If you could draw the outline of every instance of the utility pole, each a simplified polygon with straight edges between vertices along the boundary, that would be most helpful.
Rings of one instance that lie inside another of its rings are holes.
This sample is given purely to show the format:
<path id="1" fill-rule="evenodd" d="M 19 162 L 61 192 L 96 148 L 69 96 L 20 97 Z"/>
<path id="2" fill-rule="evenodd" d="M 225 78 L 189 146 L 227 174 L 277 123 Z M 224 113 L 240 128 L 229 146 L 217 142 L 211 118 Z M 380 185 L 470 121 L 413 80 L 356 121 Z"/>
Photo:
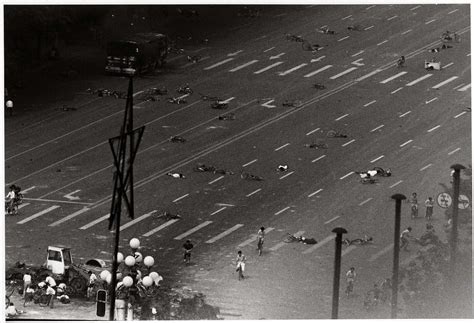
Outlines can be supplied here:
<path id="1" fill-rule="evenodd" d="M 393 258 L 392 281 L 392 291 L 391 314 L 391 319 L 397 319 L 398 303 L 398 282 L 399 260 L 399 250 L 400 234 L 401 212 L 401 204 L 403 199 L 404 201 L 407 197 L 402 194 L 394 194 L 391 198 L 395 200 L 395 216 L 394 239 L 394 251 Z"/>
<path id="2" fill-rule="evenodd" d="M 332 311 L 332 319 L 337 319 L 338 317 L 339 290 L 340 286 L 340 281 L 341 261 L 342 239 L 342 235 L 347 233 L 346 229 L 339 227 L 332 229 L 332 233 L 336 233 L 335 246 L 335 262 L 334 269 L 333 288 Z"/>
<path id="3" fill-rule="evenodd" d="M 115 170 L 114 175 L 114 187 L 109 222 L 109 230 L 115 229 L 115 233 L 111 284 L 112 286 L 110 299 L 109 320 L 114 321 L 115 301 L 115 294 L 117 282 L 117 273 L 118 265 L 117 256 L 119 248 L 120 220 L 123 200 L 130 218 L 134 219 L 133 181 L 133 165 L 138 149 L 139 144 L 143 135 L 145 126 L 133 130 L 133 78 L 130 77 L 123 123 L 120 131 L 120 135 L 109 139 L 109 143 L 113 154 Z"/>
<path id="4" fill-rule="evenodd" d="M 460 180 L 460 173 L 461 169 L 465 169 L 464 165 L 455 164 L 450 167 L 454 170 L 453 177 L 453 200 L 452 225 L 451 234 L 450 241 L 451 239 L 450 262 L 451 285 L 455 291 L 456 289 L 455 285 L 456 269 L 456 261 L 457 245 L 458 233 L 457 229 L 458 225 L 458 208 L 459 202 Z"/>

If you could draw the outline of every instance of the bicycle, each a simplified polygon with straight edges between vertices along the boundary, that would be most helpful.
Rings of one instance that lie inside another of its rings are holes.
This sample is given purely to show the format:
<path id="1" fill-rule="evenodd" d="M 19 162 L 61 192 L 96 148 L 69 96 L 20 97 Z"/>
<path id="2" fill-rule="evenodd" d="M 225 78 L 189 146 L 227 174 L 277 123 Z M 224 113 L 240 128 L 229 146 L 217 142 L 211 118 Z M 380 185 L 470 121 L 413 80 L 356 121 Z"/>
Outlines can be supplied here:
<path id="1" fill-rule="evenodd" d="M 314 83 L 316 84 L 313 84 L 313 88 L 317 89 L 318 90 L 322 90 L 327 88 L 322 84 L 318 83 Z"/>
<path id="2" fill-rule="evenodd" d="M 304 42 L 305 40 L 300 36 L 295 35 L 293 34 L 289 34 L 289 33 L 285 35 L 286 40 L 291 41 L 300 42 Z"/>
<path id="3" fill-rule="evenodd" d="M 301 106 L 301 101 L 297 100 L 285 100 L 282 104 L 282 106 L 287 107 L 297 107 Z"/>
<path id="4" fill-rule="evenodd" d="M 373 239 L 374 238 L 365 236 L 364 238 L 358 238 L 351 240 L 347 239 L 347 238 L 342 241 L 344 244 L 348 246 L 353 245 L 365 245 L 373 242 Z"/>
<path id="5" fill-rule="evenodd" d="M 170 143 L 171 142 L 178 143 L 182 143 L 186 142 L 186 139 L 180 136 L 173 136 L 169 138 Z"/>
<path id="6" fill-rule="evenodd" d="M 311 149 L 328 149 L 328 145 L 325 143 L 313 143 L 309 144 L 306 144 L 303 146 Z"/>
<path id="7" fill-rule="evenodd" d="M 163 217 L 164 219 L 168 221 L 174 219 L 181 219 L 181 216 L 178 214 L 173 214 L 166 211 L 157 216 L 157 218 L 159 218 Z"/>
<path id="8" fill-rule="evenodd" d="M 327 137 L 332 138 L 346 138 L 349 137 L 345 134 L 341 132 L 335 130 L 331 130 L 327 132 Z"/>
<path id="9" fill-rule="evenodd" d="M 241 178 L 246 180 L 250 180 L 261 181 L 263 180 L 263 177 L 262 177 L 248 173 L 242 172 L 241 174 Z"/>
<path id="10" fill-rule="evenodd" d="M 176 104 L 180 105 L 178 104 L 184 104 L 188 102 L 183 98 L 175 97 L 171 97 L 169 98 L 168 98 L 167 102 L 170 103 Z"/>
<path id="11" fill-rule="evenodd" d="M 218 120 L 234 120 L 236 119 L 235 114 L 231 113 L 227 113 L 229 114 L 226 114 L 218 116 Z"/>
<path id="12" fill-rule="evenodd" d="M 186 84 L 184 85 L 183 85 L 179 87 L 178 87 L 176 91 L 181 94 L 192 94 L 193 92 L 193 90 L 188 86 L 190 85 Z"/>

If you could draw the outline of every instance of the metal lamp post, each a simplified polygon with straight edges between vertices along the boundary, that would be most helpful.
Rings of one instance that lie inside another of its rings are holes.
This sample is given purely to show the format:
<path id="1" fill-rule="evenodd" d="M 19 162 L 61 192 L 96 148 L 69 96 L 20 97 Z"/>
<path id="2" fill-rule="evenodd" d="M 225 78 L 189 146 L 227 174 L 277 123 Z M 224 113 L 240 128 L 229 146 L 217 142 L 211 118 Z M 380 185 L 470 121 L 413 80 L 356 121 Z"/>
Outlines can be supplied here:
<path id="1" fill-rule="evenodd" d="M 450 167 L 454 170 L 453 177 L 453 204 L 452 221 L 451 238 L 450 236 L 451 243 L 450 261 L 451 285 L 455 291 L 455 282 L 456 262 L 457 244 L 457 239 L 458 233 L 457 229 L 458 223 L 458 209 L 459 201 L 460 179 L 460 173 L 461 169 L 465 169 L 464 165 L 455 164 Z"/>
<path id="2" fill-rule="evenodd" d="M 394 239 L 394 252 L 393 259 L 392 282 L 392 295 L 391 314 L 391 318 L 393 319 L 397 318 L 398 296 L 398 282 L 399 260 L 399 250 L 400 234 L 401 212 L 401 204 L 403 199 L 404 201 L 407 197 L 402 194 L 395 194 L 391 197 L 396 201 L 395 206 L 395 216 Z"/>
<path id="3" fill-rule="evenodd" d="M 335 245 L 335 262 L 334 269 L 333 288 L 332 311 L 332 319 L 337 319 L 338 317 L 339 290 L 341 263 L 342 238 L 342 235 L 347 233 L 346 229 L 339 227 L 336 228 L 331 231 L 336 234 Z"/>

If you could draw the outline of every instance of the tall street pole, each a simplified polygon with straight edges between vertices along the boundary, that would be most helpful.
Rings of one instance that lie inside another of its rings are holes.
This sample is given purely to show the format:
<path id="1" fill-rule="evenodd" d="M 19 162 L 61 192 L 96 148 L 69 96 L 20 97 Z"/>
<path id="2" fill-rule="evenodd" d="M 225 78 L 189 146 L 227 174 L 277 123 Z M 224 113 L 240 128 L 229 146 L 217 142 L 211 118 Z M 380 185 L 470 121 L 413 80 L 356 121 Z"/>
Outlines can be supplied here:
<path id="1" fill-rule="evenodd" d="M 401 212 L 401 204 L 403 199 L 404 201 L 407 197 L 402 194 L 394 194 L 391 198 L 395 200 L 395 216 L 394 239 L 394 251 L 393 258 L 392 281 L 392 291 L 391 316 L 392 320 L 397 318 L 398 302 L 398 282 L 399 260 L 399 252 L 400 248 L 399 244 L 400 240 L 400 234 Z"/>
<path id="2" fill-rule="evenodd" d="M 459 164 L 455 164 L 450 167 L 454 170 L 453 179 L 453 200 L 452 225 L 451 234 L 450 241 L 451 239 L 450 262 L 451 285 L 455 291 L 456 289 L 455 285 L 456 269 L 456 263 L 457 243 L 458 229 L 457 231 L 458 223 L 458 209 L 459 201 L 460 179 L 460 173 L 461 169 L 465 169 L 465 167 Z"/>
<path id="3" fill-rule="evenodd" d="M 337 319 L 338 317 L 339 290 L 340 281 L 341 261 L 342 237 L 342 235 L 347 233 L 346 229 L 339 227 L 336 228 L 331 231 L 336 234 L 335 245 L 335 263 L 334 268 L 333 289 L 332 310 L 332 314 L 331 319 Z"/>

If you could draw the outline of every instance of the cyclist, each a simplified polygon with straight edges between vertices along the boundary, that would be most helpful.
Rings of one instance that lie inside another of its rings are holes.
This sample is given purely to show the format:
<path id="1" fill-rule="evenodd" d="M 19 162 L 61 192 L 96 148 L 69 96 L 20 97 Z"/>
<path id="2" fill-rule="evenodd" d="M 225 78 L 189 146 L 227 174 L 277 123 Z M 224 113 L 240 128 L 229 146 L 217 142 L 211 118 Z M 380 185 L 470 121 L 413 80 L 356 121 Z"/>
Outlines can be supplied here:
<path id="1" fill-rule="evenodd" d="M 402 56 L 398 59 L 397 64 L 398 67 L 403 67 L 405 63 L 405 58 L 406 57 Z"/>
<path id="2" fill-rule="evenodd" d="M 347 284 L 346 291 L 346 295 L 349 296 L 352 292 L 353 294 L 353 287 L 356 276 L 356 272 L 354 267 L 350 267 L 349 271 L 346 274 L 346 280 Z"/>
<path id="3" fill-rule="evenodd" d="M 7 207 L 7 214 L 11 214 L 13 212 L 14 206 L 16 199 L 17 196 L 16 191 L 16 187 L 15 185 L 11 185 L 9 188 L 9 192 L 5 198 L 5 200 Z"/>
<path id="4" fill-rule="evenodd" d="M 415 193 L 412 193 L 412 197 L 409 201 L 409 202 L 411 205 L 411 217 L 413 218 L 417 218 L 418 216 L 418 206 L 417 193 L 413 192 Z"/>
<path id="5" fill-rule="evenodd" d="M 400 238 L 400 249 L 407 251 L 409 250 L 407 248 L 409 243 L 409 238 L 411 238 L 410 233 L 412 230 L 412 228 L 411 227 L 407 227 L 406 229 L 402 231 Z"/>
<path id="6" fill-rule="evenodd" d="M 257 249 L 259 253 L 259 256 L 261 256 L 263 248 L 263 246 L 265 235 L 265 228 L 262 226 L 258 232 L 257 235 Z"/>
<path id="7" fill-rule="evenodd" d="M 238 253 L 236 260 L 236 270 L 239 274 L 238 279 L 240 280 L 245 278 L 243 274 L 243 273 L 245 269 L 245 263 L 246 259 L 245 255 L 243 255 L 242 251 L 239 250 Z"/>
<path id="8" fill-rule="evenodd" d="M 185 240 L 187 241 L 183 244 L 184 254 L 184 262 L 189 265 L 191 257 L 191 252 L 194 246 L 193 245 L 190 240 Z"/>

